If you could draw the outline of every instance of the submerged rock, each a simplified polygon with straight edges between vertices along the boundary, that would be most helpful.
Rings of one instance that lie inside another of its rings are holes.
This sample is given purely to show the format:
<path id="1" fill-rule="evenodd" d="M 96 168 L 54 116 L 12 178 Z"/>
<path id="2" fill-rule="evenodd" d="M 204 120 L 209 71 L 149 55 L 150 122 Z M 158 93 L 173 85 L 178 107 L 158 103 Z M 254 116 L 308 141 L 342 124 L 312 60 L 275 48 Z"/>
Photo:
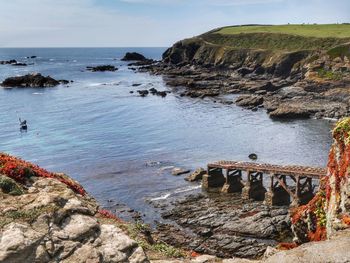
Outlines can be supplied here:
<path id="1" fill-rule="evenodd" d="M 177 168 L 177 167 L 172 170 L 172 175 L 178 176 L 184 174 L 186 174 L 190 172 L 190 170 L 181 168 Z"/>
<path id="2" fill-rule="evenodd" d="M 49 76 L 46 77 L 41 75 L 40 73 L 35 73 L 37 74 L 28 74 L 24 76 L 12 77 L 5 79 L 1 84 L 1 86 L 6 87 L 52 87 L 56 86 L 60 84 L 60 82 L 56 80 Z"/>

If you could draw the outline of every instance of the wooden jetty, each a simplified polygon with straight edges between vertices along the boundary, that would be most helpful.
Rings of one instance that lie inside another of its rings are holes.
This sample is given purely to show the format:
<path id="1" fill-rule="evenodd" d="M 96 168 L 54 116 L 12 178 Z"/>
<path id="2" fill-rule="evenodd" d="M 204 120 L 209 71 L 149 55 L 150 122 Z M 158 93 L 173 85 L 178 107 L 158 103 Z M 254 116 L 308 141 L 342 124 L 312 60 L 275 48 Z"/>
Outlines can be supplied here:
<path id="1" fill-rule="evenodd" d="M 268 164 L 262 164 L 251 162 L 219 161 L 217 162 L 208 164 L 207 174 L 203 176 L 202 187 L 209 190 L 213 188 L 221 188 L 221 191 L 226 193 L 241 192 L 244 199 L 250 199 L 264 201 L 269 205 L 301 205 L 306 203 L 313 198 L 315 186 L 314 182 L 318 181 L 327 174 L 326 168 L 321 168 L 302 166 L 288 166 Z M 268 181 L 265 185 L 269 185 L 267 190 L 264 185 L 264 177 Z M 243 177 L 245 175 L 245 181 Z"/>

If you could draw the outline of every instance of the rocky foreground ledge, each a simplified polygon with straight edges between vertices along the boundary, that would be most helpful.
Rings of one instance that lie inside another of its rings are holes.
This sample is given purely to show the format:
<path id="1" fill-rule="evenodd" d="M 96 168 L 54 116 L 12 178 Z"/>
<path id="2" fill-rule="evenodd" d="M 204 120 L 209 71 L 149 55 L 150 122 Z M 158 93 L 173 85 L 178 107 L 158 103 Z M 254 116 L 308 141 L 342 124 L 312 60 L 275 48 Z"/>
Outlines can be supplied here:
<path id="1" fill-rule="evenodd" d="M 143 249 L 109 218 L 113 217 L 107 212 L 99 209 L 97 202 L 85 192 L 81 186 L 65 175 L 50 173 L 36 166 L 5 154 L 0 154 L 0 182 L 0 262 L 12 263 L 29 262 L 148 262 Z"/>

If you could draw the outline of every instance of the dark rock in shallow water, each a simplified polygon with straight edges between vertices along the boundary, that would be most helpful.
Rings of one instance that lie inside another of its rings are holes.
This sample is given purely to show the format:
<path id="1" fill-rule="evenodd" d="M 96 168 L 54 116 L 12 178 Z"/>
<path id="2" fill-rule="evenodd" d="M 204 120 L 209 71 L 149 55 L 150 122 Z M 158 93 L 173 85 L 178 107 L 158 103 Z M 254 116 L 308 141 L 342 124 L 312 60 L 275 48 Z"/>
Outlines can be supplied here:
<path id="1" fill-rule="evenodd" d="M 174 168 L 172 171 L 172 175 L 178 176 L 184 174 L 186 174 L 190 172 L 190 170 L 186 169 L 178 168 Z"/>
<path id="2" fill-rule="evenodd" d="M 136 52 L 127 52 L 123 58 L 122 57 L 122 61 L 142 61 L 147 60 L 143 55 Z"/>
<path id="3" fill-rule="evenodd" d="M 149 91 L 147 90 L 137 90 L 137 92 L 141 95 L 139 96 L 144 97 L 148 95 L 149 93 Z"/>
<path id="4" fill-rule="evenodd" d="M 165 91 L 157 91 L 156 94 L 158 96 L 164 97 L 163 98 L 167 96 L 167 92 Z"/>
<path id="5" fill-rule="evenodd" d="M 27 64 L 25 63 L 17 62 L 10 65 L 14 66 L 27 66 Z"/>
<path id="6" fill-rule="evenodd" d="M 15 64 L 18 62 L 15 60 L 10 60 L 6 61 L 0 61 L 1 66 L 2 65 L 11 64 Z"/>
<path id="7" fill-rule="evenodd" d="M 6 87 L 52 87 L 56 86 L 60 84 L 60 82 L 54 79 L 49 76 L 46 77 L 41 75 L 42 74 L 38 73 L 36 74 L 29 74 L 24 76 L 12 77 L 6 79 L 2 82 L 1 86 Z"/>
<path id="8" fill-rule="evenodd" d="M 58 80 L 60 83 L 65 85 L 71 83 L 69 82 L 73 82 L 74 81 L 62 80 Z"/>
<path id="9" fill-rule="evenodd" d="M 301 108 L 293 107 L 292 107 L 289 105 L 281 105 L 276 109 L 274 110 L 269 113 L 270 117 L 273 118 L 277 119 L 278 118 L 282 119 L 286 118 L 287 119 L 292 119 L 290 118 L 296 119 L 301 118 L 299 119 L 309 118 L 312 113 L 309 110 Z"/>
<path id="10" fill-rule="evenodd" d="M 119 69 L 114 66 L 110 65 L 103 65 L 99 66 L 91 67 L 92 66 L 87 67 L 87 70 L 94 72 L 112 71 L 116 71 Z"/>
<path id="11" fill-rule="evenodd" d="M 153 95 L 154 95 L 158 92 L 157 89 L 153 88 L 149 89 L 149 92 Z"/>

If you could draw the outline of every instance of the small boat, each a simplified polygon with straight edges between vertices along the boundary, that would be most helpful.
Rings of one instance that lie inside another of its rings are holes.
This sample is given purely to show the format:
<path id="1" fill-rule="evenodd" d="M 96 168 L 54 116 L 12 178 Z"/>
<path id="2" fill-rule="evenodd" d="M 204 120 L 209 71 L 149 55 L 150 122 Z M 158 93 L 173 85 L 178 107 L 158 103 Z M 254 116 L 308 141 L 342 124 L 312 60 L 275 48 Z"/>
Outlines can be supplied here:
<path id="1" fill-rule="evenodd" d="M 21 121 L 21 118 L 19 118 L 20 124 L 20 130 L 27 130 L 28 126 L 27 125 L 27 121 L 25 120 Z"/>

